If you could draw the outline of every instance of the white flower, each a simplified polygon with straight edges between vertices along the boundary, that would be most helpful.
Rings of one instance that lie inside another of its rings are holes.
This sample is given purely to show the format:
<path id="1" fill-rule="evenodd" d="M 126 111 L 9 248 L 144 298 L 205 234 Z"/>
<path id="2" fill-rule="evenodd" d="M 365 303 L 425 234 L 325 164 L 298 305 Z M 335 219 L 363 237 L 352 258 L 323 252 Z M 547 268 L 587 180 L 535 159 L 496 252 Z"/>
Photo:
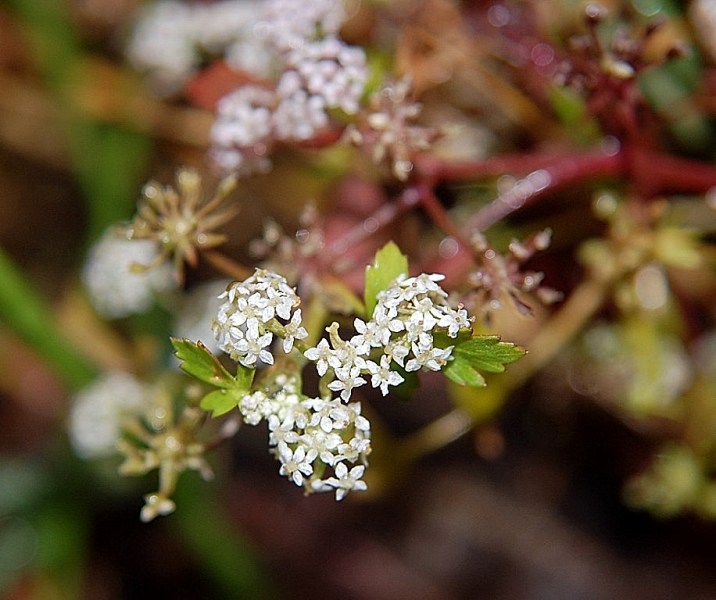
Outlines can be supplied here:
<path id="1" fill-rule="evenodd" d="M 121 434 L 123 419 L 141 412 L 146 395 L 145 387 L 132 376 L 125 373 L 116 372 L 105 374 L 76 394 L 72 401 L 69 417 L 69 431 L 72 443 L 77 454 L 85 458 L 93 458 L 106 456 L 112 453 Z"/>
<path id="2" fill-rule="evenodd" d="M 349 471 L 344 462 L 340 462 L 334 467 L 336 477 L 329 477 L 324 481 L 325 485 L 335 488 L 336 492 L 336 500 L 340 501 L 351 491 L 365 491 L 367 487 L 366 483 L 360 479 L 364 475 L 365 467 L 362 465 L 355 466 Z"/>
<path id="3" fill-rule="evenodd" d="M 189 6 L 176 1 L 166 0 L 149 5 L 139 20 L 128 45 L 127 54 L 130 63 L 137 69 L 151 73 L 155 86 L 160 93 L 168 94 L 176 91 L 194 70 L 198 65 L 198 58 L 191 44 L 191 10 Z"/>
<path id="4" fill-rule="evenodd" d="M 238 407 L 246 423 L 252 425 L 257 425 L 260 421 L 273 415 L 277 409 L 276 402 L 269 398 L 265 392 L 259 390 L 252 394 L 248 394 L 243 397 L 239 403 Z"/>
<path id="5" fill-rule="evenodd" d="M 300 340 L 305 338 L 309 335 L 306 330 L 302 325 L 301 309 L 299 307 L 294 313 L 289 323 L 286 324 L 284 341 L 283 345 L 285 353 L 288 353 L 292 350 L 295 338 Z"/>
<path id="6" fill-rule="evenodd" d="M 255 28 L 259 37 L 272 44 L 280 51 L 289 50 L 307 40 L 315 39 L 319 34 L 326 35 L 336 35 L 346 16 L 342 0 L 267 0 L 264 4 L 260 20 Z"/>
<path id="7" fill-rule="evenodd" d="M 221 98 L 217 105 L 217 116 L 210 132 L 211 147 L 210 154 L 214 162 L 218 164 L 224 172 L 234 172 L 244 175 L 269 171 L 271 163 L 267 156 L 272 130 L 273 111 L 276 100 L 273 92 L 256 85 L 245 85 Z"/>
<path id="8" fill-rule="evenodd" d="M 298 443 L 301 439 L 299 434 L 294 428 L 293 430 L 294 423 L 289 421 L 289 422 L 282 423 L 280 418 L 275 414 L 273 414 L 268 417 L 269 439 L 269 446 L 279 446 Z"/>
<path id="9" fill-rule="evenodd" d="M 314 429 L 307 433 L 303 434 L 300 438 L 300 442 L 306 447 L 308 451 L 313 450 L 321 461 L 327 465 L 332 466 L 338 461 L 337 448 L 342 444 L 342 438 L 337 432 L 331 432 L 327 433 L 320 429 Z"/>
<path id="10" fill-rule="evenodd" d="M 345 402 L 350 398 L 353 388 L 366 384 L 366 380 L 360 376 L 361 368 L 357 366 L 350 366 L 335 369 L 336 379 L 327 385 L 333 391 L 340 392 L 340 396 Z"/>
<path id="11" fill-rule="evenodd" d="M 293 451 L 285 444 L 278 445 L 278 453 L 281 463 L 280 474 L 288 477 L 298 486 L 302 486 L 304 482 L 304 476 L 309 477 L 313 472 L 313 468 L 312 464 L 316 454 L 315 450 L 311 450 L 307 453 L 304 447 L 300 445 Z"/>
<path id="12" fill-rule="evenodd" d="M 277 139 L 291 141 L 302 141 L 307 140 L 314 136 L 318 130 L 325 128 L 329 122 L 325 102 L 319 96 L 311 95 L 303 89 L 299 89 L 293 93 L 280 97 L 279 103 L 272 116 L 273 132 Z"/>
<path id="13" fill-rule="evenodd" d="M 287 55 L 286 66 L 294 71 L 287 70 L 283 76 L 294 73 L 293 81 L 287 86 L 283 84 L 289 95 L 294 93 L 299 86 L 313 97 L 321 98 L 323 105 L 328 108 L 340 108 L 351 115 L 359 111 L 359 104 L 368 76 L 365 53 L 361 48 L 348 45 L 334 36 L 319 41 L 301 44 L 292 49 Z M 277 91 L 282 96 L 282 86 L 280 82 Z"/>
<path id="14" fill-rule="evenodd" d="M 472 327 L 467 311 L 461 307 L 456 310 L 447 310 L 440 315 L 437 324 L 439 327 L 447 329 L 449 337 L 456 337 L 458 334 L 460 329 Z"/>
<path id="15" fill-rule="evenodd" d="M 248 334 L 242 339 L 238 340 L 234 346 L 236 352 L 239 356 L 238 361 L 245 366 L 250 367 L 254 365 L 259 359 L 266 364 L 273 364 L 274 360 L 273 355 L 266 349 L 272 343 L 273 335 L 271 332 L 267 332 L 256 337 L 249 337 Z"/>
<path id="16" fill-rule="evenodd" d="M 430 370 L 437 371 L 441 370 L 445 365 L 451 356 L 453 345 L 444 349 L 433 347 L 431 343 L 412 343 L 412 350 L 415 358 L 409 360 L 406 364 L 405 368 L 407 372 L 416 371 L 424 367 Z"/>
<path id="17" fill-rule="evenodd" d="M 381 391 L 384 396 L 388 394 L 388 386 L 396 386 L 402 383 L 404 379 L 399 373 L 390 369 L 390 357 L 384 354 L 380 360 L 380 366 L 371 360 L 367 363 L 369 371 L 371 375 L 371 385 L 375 388 L 380 387 Z"/>
<path id="18" fill-rule="evenodd" d="M 357 318 L 354 321 L 354 326 L 358 334 L 350 340 L 351 345 L 359 349 L 359 353 L 363 354 L 367 354 L 370 348 L 376 348 L 388 345 L 391 333 L 390 329 L 384 324 L 379 322 L 374 319 L 367 322 Z"/>
<path id="19" fill-rule="evenodd" d="M 394 361 L 409 372 L 424 368 L 436 371 L 442 369 L 451 357 L 453 347 L 442 349 L 433 347 L 433 333 L 440 328 L 450 337 L 457 337 L 461 328 L 469 328 L 470 320 L 465 309 L 461 306 L 454 310 L 448 303 L 448 293 L 437 284 L 445 277 L 441 274 L 422 274 L 416 277 L 399 276 L 392 285 L 378 294 L 378 301 L 373 314 L 373 320 L 382 324 L 390 330 L 389 342 L 384 345 L 384 356 L 390 359 L 384 364 L 389 365 L 390 360 Z M 388 385 L 392 385 L 387 378 L 390 377 L 388 370 L 381 373 L 379 366 L 374 363 L 369 367 L 374 387 L 380 386 L 385 395 Z"/>
<path id="20" fill-rule="evenodd" d="M 160 249 L 157 243 L 151 240 L 129 240 L 110 229 L 91 248 L 82 273 L 82 279 L 92 303 L 99 314 L 110 319 L 125 317 L 133 314 L 145 312 L 151 307 L 157 294 L 173 289 L 177 284 L 172 266 L 167 260 L 156 266 L 152 265 L 159 255 Z"/>
<path id="21" fill-rule="evenodd" d="M 227 0 L 210 3 L 187 3 L 168 0 L 147 4 L 140 16 L 130 38 L 126 53 L 130 63 L 139 70 L 146 72 L 157 91 L 162 94 L 176 93 L 200 65 L 204 55 L 219 55 L 226 50 L 229 60 L 236 60 L 236 46 L 249 49 L 251 44 L 264 44 L 251 34 L 259 7 L 257 1 L 245 0 Z M 249 63 L 244 60 L 241 64 L 251 64 L 259 68 L 263 64 L 255 60 Z M 269 54 L 264 47 L 264 55 Z"/>
<path id="22" fill-rule="evenodd" d="M 327 340 L 323 337 L 316 347 L 310 348 L 304 352 L 304 356 L 310 360 L 316 363 L 317 373 L 321 376 L 325 375 L 334 355 L 334 351 L 329 345 Z"/>
<path id="23" fill-rule="evenodd" d="M 270 400 L 271 409 L 275 412 L 267 417 L 269 432 L 269 445 L 273 447 L 272 451 L 281 462 L 280 473 L 290 478 L 296 485 L 303 486 L 309 491 L 329 491 L 335 488 L 322 482 L 315 474 L 317 462 L 320 466 L 317 472 L 322 472 L 325 466 L 333 466 L 342 461 L 354 462 L 365 459 L 370 452 L 370 422 L 361 413 L 361 403 L 345 404 L 339 399 L 308 398 L 300 401 L 297 393 L 280 389 Z"/>

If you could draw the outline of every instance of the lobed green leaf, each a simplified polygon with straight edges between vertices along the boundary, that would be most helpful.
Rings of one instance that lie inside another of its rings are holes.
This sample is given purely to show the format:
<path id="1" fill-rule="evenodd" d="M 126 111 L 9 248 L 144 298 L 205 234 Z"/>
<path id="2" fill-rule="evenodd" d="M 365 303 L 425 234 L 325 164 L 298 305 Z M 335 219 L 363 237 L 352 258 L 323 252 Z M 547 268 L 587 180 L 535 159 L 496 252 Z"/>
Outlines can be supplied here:
<path id="1" fill-rule="evenodd" d="M 502 342 L 498 336 L 477 336 L 458 344 L 454 349 L 452 354 L 453 360 L 447 365 L 443 371 L 446 376 L 460 385 L 467 385 L 475 387 L 483 387 L 487 384 L 478 370 L 494 373 L 504 372 L 506 364 L 512 363 L 525 354 L 525 350 L 512 343 Z"/>
<path id="2" fill-rule="evenodd" d="M 486 383 L 484 377 L 477 371 L 473 367 L 469 362 L 461 358 L 455 358 L 442 371 L 448 378 L 460 385 L 475 387 L 485 387 Z"/>
<path id="3" fill-rule="evenodd" d="M 211 392 L 205 396 L 200 403 L 200 407 L 205 410 L 211 411 L 213 417 L 217 417 L 229 412 L 237 406 L 242 396 L 235 390 L 219 389 Z"/>
<path id="4" fill-rule="evenodd" d="M 514 362 L 525 354 L 525 350 L 515 344 L 507 342 L 502 342 L 498 336 L 477 336 L 457 346 L 453 352 L 453 356 L 469 361 L 474 367 L 486 371 L 496 373 L 505 371 L 504 365 Z"/>
<path id="5" fill-rule="evenodd" d="M 180 368 L 187 373 L 208 384 L 222 388 L 231 388 L 236 387 L 237 380 L 224 368 L 216 357 L 200 342 L 195 342 L 188 339 L 171 338 L 171 342 L 175 349 L 176 356 L 182 361 Z"/>

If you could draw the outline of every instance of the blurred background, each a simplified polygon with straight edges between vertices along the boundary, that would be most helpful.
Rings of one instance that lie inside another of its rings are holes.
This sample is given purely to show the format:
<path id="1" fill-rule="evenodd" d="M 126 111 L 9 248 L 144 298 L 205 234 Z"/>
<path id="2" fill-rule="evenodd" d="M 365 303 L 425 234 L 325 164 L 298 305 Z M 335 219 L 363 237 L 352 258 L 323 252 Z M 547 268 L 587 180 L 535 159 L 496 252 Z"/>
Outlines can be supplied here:
<path id="1" fill-rule="evenodd" d="M 716 452 L 716 338 L 714 334 L 714 216 L 707 191 L 669 189 L 666 226 L 696 232 L 691 249 L 701 256 L 697 270 L 664 268 L 677 311 L 625 310 L 615 286 L 536 369 L 483 396 L 465 397 L 428 378 L 410 401 L 371 397 L 375 442 L 370 490 L 337 503 L 330 494 L 306 497 L 277 474 L 276 461 L 266 452 L 265 431 L 247 427 L 209 458 L 217 477 L 209 484 L 190 471 L 179 482 L 176 513 L 146 524 L 139 521 L 142 496 L 156 485 L 152 477 L 119 478 L 116 458 L 86 462 L 73 454 L 66 426 L 71 397 L 101 369 L 132 368 L 167 354 L 172 318 L 164 308 L 113 323 L 100 318 L 87 301 L 79 276 L 88 248 L 109 225 L 131 218 L 145 180 L 171 181 L 179 165 L 195 166 L 210 182 L 218 179 L 206 157 L 216 95 L 228 85 L 224 75 L 206 75 L 208 59 L 183 83 L 182 92 L 167 94 L 127 60 L 126 49 L 141 13 L 139 0 L 2 0 L 0 12 L 0 595 L 11 599 L 258 598 L 451 599 L 716 598 L 716 487 L 712 479 Z M 373 65 L 414 74 L 429 125 L 458 121 L 466 133 L 458 142 L 480 148 L 471 157 L 597 147 L 611 132 L 602 120 L 579 117 L 590 107 L 577 96 L 551 96 L 558 55 L 569 54 L 567 38 L 583 31 L 585 3 L 567 0 L 509 2 L 424 0 L 417 2 L 354 2 L 342 36 L 373 51 Z M 665 19 L 660 48 L 683 42 L 689 53 L 680 63 L 655 70 L 642 89 L 658 124 L 657 146 L 664 154 L 713 166 L 716 144 L 715 2 L 604 1 L 608 14 L 640 30 L 650 18 Z M 293 231 L 307 198 L 340 213 L 344 194 L 392 194 L 397 187 L 337 154 L 317 163 L 314 149 L 278 149 L 273 172 L 240 182 L 241 214 L 228 230 L 235 257 L 249 262 L 248 242 L 260 236 L 265 216 Z M 555 235 L 552 248 L 529 265 L 546 273 L 546 283 L 569 297 L 592 268 L 584 240 L 596 239 L 613 250 L 618 227 L 592 210 L 593 199 L 608 196 L 619 201 L 639 193 L 626 177 L 604 183 L 586 175 L 577 185 L 558 191 L 494 231 L 498 241 L 550 226 Z M 503 183 L 494 178 L 476 183 L 443 184 L 439 197 L 460 217 L 490 201 Z M 495 315 L 491 327 L 540 355 L 528 342 L 561 307 L 538 308 L 530 321 L 509 311 Z M 425 218 L 409 214 L 391 234 L 417 253 Z M 456 404 L 470 414 L 469 425 L 451 422 Z M 205 279 L 206 264 L 188 279 L 189 288 Z M 515 57 L 526 48 L 537 49 L 522 64 Z M 620 243 L 639 232 L 625 228 Z"/>

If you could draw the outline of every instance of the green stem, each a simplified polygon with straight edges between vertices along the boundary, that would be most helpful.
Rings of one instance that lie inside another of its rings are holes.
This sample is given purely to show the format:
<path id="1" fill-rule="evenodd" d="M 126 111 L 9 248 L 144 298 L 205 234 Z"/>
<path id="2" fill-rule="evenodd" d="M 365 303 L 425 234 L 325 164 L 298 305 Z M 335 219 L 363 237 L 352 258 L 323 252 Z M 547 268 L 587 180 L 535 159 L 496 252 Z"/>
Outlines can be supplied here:
<path id="1" fill-rule="evenodd" d="M 51 308 L 32 287 L 2 249 L 0 249 L 0 317 L 26 342 L 40 355 L 44 358 L 71 388 L 76 389 L 89 383 L 95 376 L 96 372 L 79 352 L 67 342 L 63 336 L 55 327 Z"/>
<path id="2" fill-rule="evenodd" d="M 276 594 L 262 567 L 246 541 L 239 532 L 231 529 L 230 517 L 221 508 L 209 489 L 194 477 L 183 477 L 177 487 L 176 498 L 179 509 L 171 518 L 186 541 L 186 547 L 192 551 L 204 571 L 211 579 L 223 596 L 229 598 L 274 598 Z"/>

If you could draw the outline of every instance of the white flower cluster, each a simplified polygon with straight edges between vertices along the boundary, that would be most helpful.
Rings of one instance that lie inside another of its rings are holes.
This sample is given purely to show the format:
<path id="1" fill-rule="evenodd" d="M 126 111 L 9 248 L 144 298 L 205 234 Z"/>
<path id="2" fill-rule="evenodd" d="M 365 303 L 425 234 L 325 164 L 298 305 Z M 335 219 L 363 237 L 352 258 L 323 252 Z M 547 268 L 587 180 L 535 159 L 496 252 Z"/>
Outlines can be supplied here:
<path id="1" fill-rule="evenodd" d="M 371 385 L 387 395 L 389 386 L 399 385 L 405 380 L 393 365 L 398 365 L 407 372 L 424 369 L 438 371 L 442 369 L 451 357 L 453 346 L 444 347 L 436 346 L 434 334 L 440 330 L 451 338 L 456 338 L 460 330 L 471 325 L 465 308 L 454 309 L 449 306 L 446 292 L 437 284 L 445 276 L 438 274 L 422 274 L 416 277 L 401 276 L 388 288 L 379 293 L 372 317 L 368 322 L 356 318 L 354 324 L 357 334 L 346 342 L 338 336 L 338 325 L 334 323 L 329 329 L 330 346 L 325 338 L 304 353 L 307 358 L 316 363 L 318 374 L 323 377 L 332 369 L 333 380 L 327 386 L 338 393 L 345 402 L 349 399 L 353 389 L 368 382 L 362 375 L 370 376 Z M 380 357 L 376 358 L 374 350 L 380 350 Z"/>
<path id="2" fill-rule="evenodd" d="M 367 485 L 361 479 L 365 469 L 365 460 L 370 451 L 370 423 L 361 413 L 360 403 L 345 404 L 337 399 L 307 398 L 300 393 L 297 382 L 285 375 L 279 375 L 272 390 L 258 391 L 246 396 L 238 406 L 246 423 L 255 425 L 266 419 L 269 431 L 269 444 L 281 464 L 279 472 L 309 493 L 335 490 L 337 500 L 341 500 L 351 490 L 364 491 Z M 329 468 L 333 470 L 333 475 L 329 475 Z"/>
<path id="3" fill-rule="evenodd" d="M 333 37 L 337 35 L 346 15 L 343 0 L 267 0 L 263 8 L 262 15 L 256 28 L 257 35 L 280 51 L 290 50 L 299 46 L 306 41 L 311 41 L 323 37 Z"/>
<path id="4" fill-rule="evenodd" d="M 283 351 L 288 354 L 293 348 L 294 340 L 306 338 L 308 334 L 302 324 L 300 299 L 283 276 L 258 268 L 255 273 L 244 281 L 232 283 L 218 298 L 226 300 L 220 307 L 212 325 L 212 329 L 221 349 L 230 355 L 232 359 L 248 367 L 253 367 L 260 361 L 267 364 L 273 364 L 274 358 L 270 350 L 274 334 L 283 338 Z"/>
<path id="5" fill-rule="evenodd" d="M 91 248 L 82 272 L 82 279 L 91 302 L 99 314 L 110 319 L 120 318 L 147 311 L 153 303 L 155 295 L 175 288 L 177 284 L 171 264 L 167 261 L 155 265 L 160 250 L 158 244 L 151 240 L 129 240 L 110 229 Z"/>
<path id="6" fill-rule="evenodd" d="M 112 454 L 121 435 L 123 419 L 138 414 L 142 409 L 146 396 L 145 387 L 131 375 L 119 372 L 107 373 L 76 394 L 72 401 L 69 417 L 69 431 L 72 444 L 77 454 L 85 458 L 98 458 Z"/>
<path id="7" fill-rule="evenodd" d="M 228 64 L 251 75 L 254 79 L 271 82 L 270 88 L 250 83 L 226 95 L 217 105 L 217 119 L 211 131 L 211 158 L 222 171 L 246 175 L 267 170 L 271 164 L 266 155 L 275 141 L 302 141 L 312 137 L 330 122 L 326 110 L 338 108 L 349 114 L 356 114 L 368 75 L 364 50 L 344 44 L 338 37 L 339 29 L 346 17 L 343 0 L 227 0 L 210 3 L 187 3 L 174 0 L 162 0 L 150 5 L 134 31 L 127 50 L 129 61 L 138 69 L 149 73 L 159 91 L 166 94 L 176 92 L 201 65 L 202 57 L 223 55 Z"/>
<path id="8" fill-rule="evenodd" d="M 247 174 L 267 172 L 271 167 L 271 162 L 267 155 L 273 134 L 273 118 L 275 99 L 273 92 L 257 85 L 245 85 L 221 98 L 216 108 L 217 114 L 211 132 L 211 144 L 210 155 L 213 162 L 224 172 Z"/>
<path id="9" fill-rule="evenodd" d="M 132 65 L 139 70 L 147 72 L 158 91 L 164 94 L 175 93 L 200 66 L 203 54 L 219 54 L 223 52 L 234 66 L 260 73 L 267 73 L 270 67 L 262 58 L 267 56 L 263 42 L 252 33 L 260 9 L 257 0 L 228 0 L 212 3 L 187 3 L 174 0 L 163 0 L 148 5 L 134 30 L 127 46 L 127 56 Z"/>
<path id="10" fill-rule="evenodd" d="M 254 84 L 248 84 L 224 97 L 217 105 L 217 118 L 211 132 L 211 157 L 222 170 L 247 174 L 263 171 L 270 165 L 266 156 L 275 141 L 305 141 L 329 124 L 328 109 L 340 109 L 349 114 L 357 113 L 368 75 L 365 52 L 360 48 L 349 46 L 337 37 L 339 27 L 345 17 L 342 2 L 335 0 L 267 0 L 254 29 L 255 35 L 262 40 L 278 74 L 271 89 Z"/>

